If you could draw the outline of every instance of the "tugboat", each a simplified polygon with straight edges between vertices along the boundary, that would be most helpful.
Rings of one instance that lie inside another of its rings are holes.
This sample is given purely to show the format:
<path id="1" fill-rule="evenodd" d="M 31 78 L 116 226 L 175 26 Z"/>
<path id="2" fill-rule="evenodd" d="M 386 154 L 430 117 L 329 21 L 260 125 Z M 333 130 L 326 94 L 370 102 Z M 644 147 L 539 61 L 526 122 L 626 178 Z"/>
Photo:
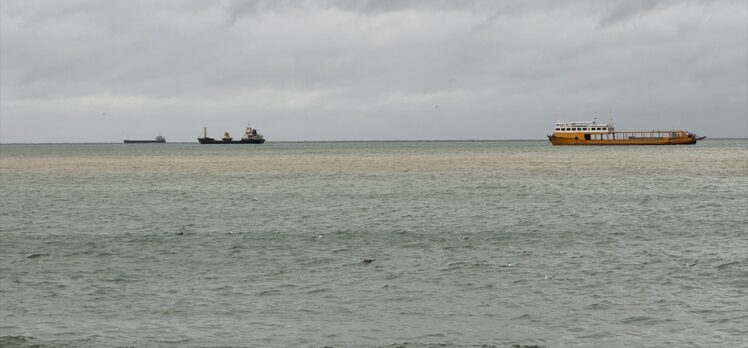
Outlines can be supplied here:
<path id="1" fill-rule="evenodd" d="M 556 122 L 554 134 L 546 136 L 553 145 L 679 145 L 696 144 L 698 140 L 707 138 L 684 130 L 662 130 L 640 131 L 615 131 L 612 122 L 602 123 L 585 121 L 583 122 Z"/>
<path id="2" fill-rule="evenodd" d="M 155 137 L 155 140 L 124 140 L 124 143 L 128 144 L 129 143 L 166 143 L 166 141 L 164 137 L 160 135 L 159 135 Z"/>
<path id="3" fill-rule="evenodd" d="M 200 144 L 263 144 L 265 141 L 264 137 L 253 128 L 248 125 L 245 130 L 244 136 L 239 140 L 233 140 L 233 139 L 228 132 L 224 132 L 224 136 L 219 140 L 214 139 L 207 136 L 207 127 L 204 128 L 203 136 L 197 138 Z"/>

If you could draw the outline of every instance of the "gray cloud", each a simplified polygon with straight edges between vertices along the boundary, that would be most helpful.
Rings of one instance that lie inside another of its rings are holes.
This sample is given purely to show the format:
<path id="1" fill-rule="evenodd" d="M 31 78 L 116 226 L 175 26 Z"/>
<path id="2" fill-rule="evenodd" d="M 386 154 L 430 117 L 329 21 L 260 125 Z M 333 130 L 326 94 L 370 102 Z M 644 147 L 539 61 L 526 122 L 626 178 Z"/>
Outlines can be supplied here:
<path id="1" fill-rule="evenodd" d="M 0 141 L 120 141 L 123 136 L 149 137 L 160 131 L 171 141 L 192 141 L 202 127 L 239 132 L 248 118 L 272 140 L 542 138 L 556 119 L 589 119 L 612 111 L 619 128 L 685 128 L 711 136 L 748 137 L 748 30 L 744 1 L 695 2 L 598 2 L 388 1 L 252 1 L 198 1 L 118 2 L 82 1 L 3 1 L 0 5 Z"/>
<path id="2" fill-rule="evenodd" d="M 629 0 L 631 1 L 616 2 L 608 9 L 603 11 L 600 21 L 604 24 L 612 24 L 634 18 L 640 15 L 654 10 L 659 5 L 663 5 L 663 1 L 651 0 Z"/>

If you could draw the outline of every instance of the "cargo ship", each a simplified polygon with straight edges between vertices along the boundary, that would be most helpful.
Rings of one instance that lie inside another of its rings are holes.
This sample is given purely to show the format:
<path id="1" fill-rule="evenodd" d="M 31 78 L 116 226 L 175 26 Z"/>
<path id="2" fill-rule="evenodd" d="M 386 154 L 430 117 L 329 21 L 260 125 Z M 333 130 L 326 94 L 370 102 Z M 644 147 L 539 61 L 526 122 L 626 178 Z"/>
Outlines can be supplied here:
<path id="1" fill-rule="evenodd" d="M 547 136 L 550 142 L 554 145 L 679 145 L 696 144 L 698 140 L 706 139 L 706 137 L 700 137 L 693 133 L 683 130 L 662 130 L 640 131 L 615 131 L 613 125 L 612 121 L 605 123 L 599 123 L 596 121 L 586 121 L 582 122 L 556 122 L 553 134 Z"/>
<path id="2" fill-rule="evenodd" d="M 124 143 L 128 144 L 133 143 L 166 143 L 166 141 L 164 137 L 160 135 L 157 135 L 154 140 L 124 140 Z"/>
<path id="3" fill-rule="evenodd" d="M 218 140 L 211 138 L 207 136 L 207 129 L 208 128 L 204 127 L 203 136 L 197 138 L 200 144 L 263 144 L 265 141 L 264 137 L 253 128 L 248 125 L 245 130 L 244 136 L 239 140 L 233 140 L 233 139 L 228 132 L 224 132 L 224 137 Z"/>

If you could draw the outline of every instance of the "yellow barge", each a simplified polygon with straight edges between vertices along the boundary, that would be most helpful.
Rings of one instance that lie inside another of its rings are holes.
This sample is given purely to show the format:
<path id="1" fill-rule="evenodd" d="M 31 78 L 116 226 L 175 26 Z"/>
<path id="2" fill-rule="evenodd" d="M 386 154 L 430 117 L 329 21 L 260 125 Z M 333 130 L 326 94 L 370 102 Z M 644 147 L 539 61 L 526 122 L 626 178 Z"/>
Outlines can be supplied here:
<path id="1" fill-rule="evenodd" d="M 555 125 L 555 130 L 553 134 L 547 136 L 550 142 L 554 145 L 678 145 L 693 144 L 706 137 L 700 137 L 690 132 L 682 130 L 669 130 L 665 131 L 661 130 L 641 131 L 615 131 L 612 122 L 603 123 L 584 121 L 586 122 L 557 122 Z"/>

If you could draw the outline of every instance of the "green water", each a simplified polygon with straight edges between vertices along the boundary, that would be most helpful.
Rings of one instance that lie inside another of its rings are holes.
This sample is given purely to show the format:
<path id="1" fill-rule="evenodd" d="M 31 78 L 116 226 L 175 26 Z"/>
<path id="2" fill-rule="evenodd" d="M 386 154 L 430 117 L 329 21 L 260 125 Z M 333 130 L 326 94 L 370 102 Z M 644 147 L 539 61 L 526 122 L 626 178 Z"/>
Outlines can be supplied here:
<path id="1" fill-rule="evenodd" d="M 525 346 L 556 347 L 744 347 L 748 333 L 748 140 L 705 140 L 694 146 L 611 147 L 554 147 L 540 141 L 484 142 L 397 142 L 269 143 L 249 146 L 180 144 L 0 145 L 0 346 L 113 346 L 404 347 Z"/>

